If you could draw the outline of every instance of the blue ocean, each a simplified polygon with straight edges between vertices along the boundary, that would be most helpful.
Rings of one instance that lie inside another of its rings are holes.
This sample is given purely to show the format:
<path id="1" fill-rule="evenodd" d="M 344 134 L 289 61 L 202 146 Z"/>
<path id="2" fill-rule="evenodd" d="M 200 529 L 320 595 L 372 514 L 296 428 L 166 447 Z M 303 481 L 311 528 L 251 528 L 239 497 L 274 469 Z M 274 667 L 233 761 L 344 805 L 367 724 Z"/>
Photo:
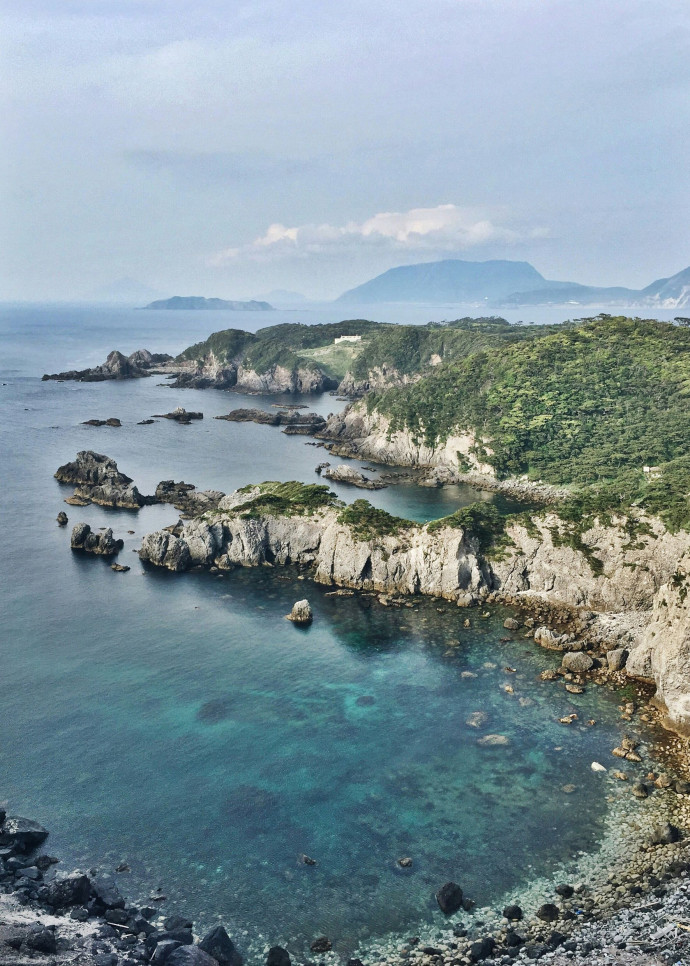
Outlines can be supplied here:
<path id="1" fill-rule="evenodd" d="M 213 420 L 236 406 L 270 407 L 275 400 L 212 390 L 174 390 L 155 379 L 85 384 L 41 382 L 42 373 L 97 364 L 112 348 L 176 352 L 219 328 L 338 320 L 342 309 L 265 313 L 154 312 L 115 307 L 22 305 L 0 310 L 0 448 L 2 453 L 0 799 L 50 828 L 49 851 L 61 857 L 61 868 L 129 869 L 118 874 L 121 890 L 134 901 L 164 895 L 163 911 L 184 911 L 202 927 L 222 920 L 245 952 L 276 942 L 303 956 L 314 936 L 326 934 L 343 957 L 388 933 L 415 934 L 442 919 L 433 897 L 439 886 L 452 878 L 480 905 L 490 905 L 580 853 L 596 849 L 607 816 L 609 785 L 589 767 L 594 759 L 608 763 L 621 734 L 618 694 L 591 686 L 580 696 L 538 677 L 559 658 L 504 630 L 505 611 L 490 606 L 488 616 L 433 600 L 415 600 L 405 607 L 384 607 L 372 596 L 337 597 L 293 570 L 264 569 L 176 575 L 145 569 L 134 552 L 144 533 L 177 521 L 171 506 L 151 506 L 136 513 L 64 504 L 71 491 L 52 478 L 56 469 L 84 448 L 107 454 L 147 493 L 165 478 L 226 491 L 267 479 L 314 481 L 322 451 L 273 427 Z M 431 520 L 487 495 L 460 486 L 429 490 L 407 484 L 367 494 L 375 505 L 411 519 Z M 94 528 L 109 526 L 126 542 L 118 559 L 132 569 L 114 574 L 109 562 L 70 552 L 70 527 L 83 519 Z M 164 420 L 142 427 L 138 421 L 179 406 L 204 412 L 204 420 L 187 426 Z M 283 619 L 295 600 L 307 596 L 315 613 L 313 625 L 302 631 Z M 324 415 L 343 405 L 328 394 L 305 402 Z M 439 311 L 419 306 L 400 320 L 426 322 Z M 506 736 L 505 745 L 484 748 L 477 740 L 485 731 Z M 120 418 L 122 428 L 83 426 L 84 419 Z M 476 710 L 486 712 L 484 732 L 466 723 Z M 395 310 L 370 309 L 371 317 L 392 322 Z M 362 496 L 360 491 L 334 486 L 346 502 Z M 557 719 L 573 712 L 579 723 L 566 728 Z M 59 529 L 54 518 L 64 508 L 70 525 Z M 397 865 L 400 857 L 413 858 L 409 870 Z"/>

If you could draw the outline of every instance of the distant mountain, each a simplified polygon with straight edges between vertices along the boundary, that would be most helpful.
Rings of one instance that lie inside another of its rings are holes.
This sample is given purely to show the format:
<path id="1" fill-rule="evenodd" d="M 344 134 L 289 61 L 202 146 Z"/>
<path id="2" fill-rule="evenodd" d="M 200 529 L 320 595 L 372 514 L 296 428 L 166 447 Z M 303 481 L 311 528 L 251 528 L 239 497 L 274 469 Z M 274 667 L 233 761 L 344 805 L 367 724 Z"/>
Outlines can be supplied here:
<path id="1" fill-rule="evenodd" d="M 690 266 L 669 278 L 659 279 L 642 290 L 642 294 L 650 301 L 666 307 L 681 307 L 690 305 Z"/>
<path id="2" fill-rule="evenodd" d="M 392 269 L 358 287 L 345 292 L 335 301 L 352 303 L 391 302 L 472 302 L 480 300 L 495 301 L 519 291 L 535 290 L 550 285 L 542 275 L 528 263 L 503 260 L 476 262 L 457 260 L 445 260 L 436 262 L 404 266 Z"/>
<path id="3" fill-rule="evenodd" d="M 513 307 L 546 304 L 608 304 L 676 308 L 690 305 L 690 267 L 669 278 L 660 279 L 643 289 L 635 290 L 623 287 L 605 287 L 587 286 L 572 282 L 547 280 L 527 262 L 505 261 L 474 262 L 459 260 L 445 260 L 437 262 L 398 267 L 344 293 L 335 301 L 351 303 L 390 302 L 468 303 L 480 301 L 498 307 Z"/>
<path id="4" fill-rule="evenodd" d="M 167 299 L 157 300 L 145 306 L 146 309 L 187 310 L 220 310 L 243 311 L 273 311 L 273 306 L 267 302 L 254 300 L 244 301 L 223 300 L 218 298 L 192 297 L 184 297 L 176 296 Z"/>

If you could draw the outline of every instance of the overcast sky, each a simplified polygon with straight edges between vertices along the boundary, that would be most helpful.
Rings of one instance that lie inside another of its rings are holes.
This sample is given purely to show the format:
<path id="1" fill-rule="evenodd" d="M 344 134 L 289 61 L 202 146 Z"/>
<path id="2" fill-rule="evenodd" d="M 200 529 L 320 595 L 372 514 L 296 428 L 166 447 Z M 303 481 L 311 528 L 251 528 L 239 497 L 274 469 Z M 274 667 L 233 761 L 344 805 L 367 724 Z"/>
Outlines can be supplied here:
<path id="1" fill-rule="evenodd" d="M 195 0 L 2 0 L 0 75 L 1 299 L 80 299 L 128 275 L 164 293 L 246 298 L 280 286 L 326 299 L 395 265 L 447 257 L 527 259 L 548 278 L 638 287 L 690 265 L 689 169 L 690 71 L 690 3 L 684 0 L 354 0 L 339 4 L 316 0 Z"/>

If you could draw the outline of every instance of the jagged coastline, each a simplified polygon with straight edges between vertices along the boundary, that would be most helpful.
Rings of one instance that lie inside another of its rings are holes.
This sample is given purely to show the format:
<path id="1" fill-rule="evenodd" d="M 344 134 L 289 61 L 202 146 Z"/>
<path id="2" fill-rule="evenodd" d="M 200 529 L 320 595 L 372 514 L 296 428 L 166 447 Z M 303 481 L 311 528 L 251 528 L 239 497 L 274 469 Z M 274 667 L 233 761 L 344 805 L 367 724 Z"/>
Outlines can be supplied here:
<path id="1" fill-rule="evenodd" d="M 590 528 L 573 540 L 571 531 L 555 513 L 544 512 L 524 520 L 511 520 L 497 540 L 449 518 L 422 526 L 390 517 L 381 511 L 343 509 L 324 495 L 321 506 L 289 505 L 269 498 L 274 495 L 267 484 L 243 489 L 220 500 L 216 509 L 166 530 L 145 535 L 140 552 L 141 560 L 179 573 L 196 566 L 230 569 L 235 566 L 308 565 L 315 581 L 323 584 L 391 595 L 427 595 L 449 599 L 464 607 L 478 604 L 490 597 L 526 608 L 548 605 L 578 631 L 578 640 L 566 642 L 560 650 L 591 650 L 590 667 L 607 663 L 607 652 L 625 650 L 627 674 L 656 684 L 657 698 L 675 728 L 690 729 L 690 626 L 685 575 L 690 571 L 690 533 L 670 533 L 660 520 L 639 514 L 635 519 L 622 517 Z M 645 536 L 631 537 L 631 524 L 643 528 Z"/>

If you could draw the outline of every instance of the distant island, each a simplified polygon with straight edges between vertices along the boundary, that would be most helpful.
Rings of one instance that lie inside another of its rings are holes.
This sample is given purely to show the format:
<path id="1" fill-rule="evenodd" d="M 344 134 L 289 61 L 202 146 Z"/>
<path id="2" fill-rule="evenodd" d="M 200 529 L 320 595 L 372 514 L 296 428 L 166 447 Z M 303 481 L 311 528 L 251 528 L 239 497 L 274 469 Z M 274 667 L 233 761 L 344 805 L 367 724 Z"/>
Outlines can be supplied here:
<path id="1" fill-rule="evenodd" d="M 144 307 L 147 309 L 184 310 L 219 310 L 242 311 L 271 311 L 275 308 L 268 302 L 255 300 L 243 301 L 224 300 L 217 298 L 207 298 L 199 296 L 192 296 L 188 297 L 174 296 L 175 297 L 153 301 Z"/>
<path id="2" fill-rule="evenodd" d="M 609 304 L 675 308 L 690 305 L 690 267 L 668 278 L 658 279 L 643 289 L 635 290 L 623 287 L 606 287 L 588 286 L 573 282 L 547 280 L 528 262 L 504 260 L 477 262 L 451 259 L 394 268 L 342 294 L 336 301 L 353 304 L 362 304 L 379 302 L 486 303 L 496 307 L 512 307 L 549 304 Z"/>

